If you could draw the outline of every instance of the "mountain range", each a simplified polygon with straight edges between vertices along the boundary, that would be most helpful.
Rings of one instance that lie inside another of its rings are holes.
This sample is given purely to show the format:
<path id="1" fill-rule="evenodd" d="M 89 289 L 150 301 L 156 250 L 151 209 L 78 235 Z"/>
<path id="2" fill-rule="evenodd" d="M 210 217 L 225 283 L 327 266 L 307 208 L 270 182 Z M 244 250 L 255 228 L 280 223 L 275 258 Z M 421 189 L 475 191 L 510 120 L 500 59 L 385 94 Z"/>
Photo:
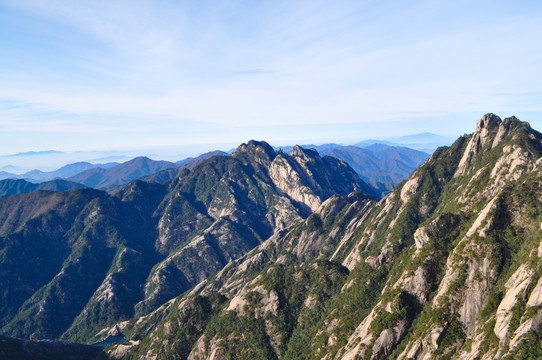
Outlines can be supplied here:
<path id="1" fill-rule="evenodd" d="M 92 164 L 87 162 L 72 163 L 52 172 L 43 172 L 39 170 L 35 170 L 19 175 L 5 173 L 3 177 L 24 179 L 32 183 L 48 181 L 55 179 L 62 179 L 88 187 L 109 190 L 118 189 L 132 180 L 139 179 L 160 183 L 164 183 L 173 179 L 184 169 L 192 169 L 201 162 L 213 156 L 227 156 L 227 153 L 220 151 L 211 151 L 194 158 L 188 158 L 177 162 L 157 161 L 144 157 L 138 157 L 123 163 Z M 374 188 L 373 193 L 379 196 L 386 194 L 401 181 L 405 179 L 417 166 L 427 159 L 428 154 L 407 148 L 376 144 L 363 148 L 333 144 L 327 144 L 318 146 L 303 146 L 307 148 L 314 148 L 322 155 L 330 155 L 344 160 L 357 172 L 360 177 Z M 3 194 L 16 194 L 21 188 L 20 183 L 5 181 Z M 282 150 L 290 151 L 293 147 L 283 147 Z M 6 188 L 7 184 L 14 184 L 12 189 Z M 38 186 L 33 190 L 39 190 Z"/>
<path id="2" fill-rule="evenodd" d="M 152 174 L 162 170 L 169 169 L 177 167 L 175 163 L 166 161 L 155 161 L 145 157 L 136 157 L 136 158 L 109 168 L 97 167 L 92 168 L 67 178 L 67 180 L 79 183 L 89 187 L 100 189 L 106 189 L 114 186 L 123 185 L 132 180 Z"/>
<path id="3" fill-rule="evenodd" d="M 409 148 L 375 143 L 365 147 L 351 146 L 343 146 L 335 144 L 327 144 L 314 147 L 321 155 L 327 155 L 342 159 L 350 165 L 358 174 L 361 178 L 375 188 L 378 193 L 387 194 L 402 181 L 406 179 L 411 173 L 429 157 L 429 154 Z"/>
<path id="4" fill-rule="evenodd" d="M 120 164 L 117 163 L 93 164 L 86 162 L 78 162 L 76 163 L 68 164 L 54 171 L 45 172 L 35 169 L 22 174 L 18 175 L 4 171 L 0 172 L 0 179 L 23 179 L 35 182 L 42 182 L 60 178 L 64 179 L 90 169 L 97 168 L 101 168 L 106 169 Z"/>
<path id="5" fill-rule="evenodd" d="M 128 323 L 122 330 L 132 345 L 118 346 L 110 353 L 129 359 L 178 357 L 192 359 L 222 359 L 245 358 L 314 359 L 425 359 L 429 358 L 494 359 L 508 358 L 533 359 L 542 357 L 542 261 L 540 215 L 542 208 L 541 168 L 542 135 L 514 117 L 502 120 L 491 113 L 478 122 L 475 134 L 458 138 L 450 148 L 441 148 L 381 202 L 352 195 L 331 197 L 306 219 L 287 231 L 275 235 L 240 259 L 233 261 L 217 275 L 176 300 L 165 304 L 150 316 L 139 318 L 135 327 Z"/>
<path id="6" fill-rule="evenodd" d="M 458 138 L 450 147 L 440 147 L 407 178 L 381 200 L 345 161 L 297 146 L 287 153 L 255 140 L 241 145 L 229 156 L 212 156 L 165 183 L 134 180 L 113 193 L 88 188 L 57 192 L 34 192 L 0 198 L 0 334 L 17 340 L 2 339 L 0 350 L 31 347 L 41 338 L 90 344 L 106 340 L 121 339 L 104 350 L 112 359 L 441 359 L 536 359 L 542 357 L 542 172 L 542 135 L 515 117 L 503 119 L 489 113 L 477 122 L 475 133 Z"/>
<path id="7" fill-rule="evenodd" d="M 33 170 L 20 175 L 21 178 L 29 179 L 41 182 L 46 181 L 52 180 L 57 178 L 61 178 L 65 179 L 80 173 L 87 170 L 95 168 L 100 168 L 107 169 L 119 165 L 118 163 L 93 164 L 86 162 L 78 162 L 76 163 L 68 164 L 54 171 L 48 172 L 43 172 L 39 170 Z"/>
<path id="8" fill-rule="evenodd" d="M 445 145 L 451 145 L 454 139 L 426 132 L 427 133 L 423 133 L 403 136 L 394 138 L 390 138 L 383 140 L 368 139 L 354 144 L 355 146 L 364 148 L 376 144 L 384 144 L 390 146 L 406 147 L 428 153 L 432 153 L 439 147 Z"/>
<path id="9" fill-rule="evenodd" d="M 186 169 L 173 181 L 165 185 L 140 181 L 131 182 L 114 195 L 90 188 L 61 192 L 36 192 L 0 198 L 0 282 L 3 293 L 0 303 L 0 325 L 4 334 L 17 338 L 36 339 L 57 339 L 92 342 L 103 336 L 102 329 L 135 316 L 143 316 L 218 272 L 230 261 L 243 255 L 278 231 L 287 228 L 306 217 L 330 196 L 358 191 L 367 193 L 371 190 L 346 163 L 331 157 L 320 157 L 317 152 L 296 147 L 288 154 L 275 152 L 268 144 L 253 141 L 242 145 L 230 156 L 216 156 L 202 162 L 192 170 Z"/>

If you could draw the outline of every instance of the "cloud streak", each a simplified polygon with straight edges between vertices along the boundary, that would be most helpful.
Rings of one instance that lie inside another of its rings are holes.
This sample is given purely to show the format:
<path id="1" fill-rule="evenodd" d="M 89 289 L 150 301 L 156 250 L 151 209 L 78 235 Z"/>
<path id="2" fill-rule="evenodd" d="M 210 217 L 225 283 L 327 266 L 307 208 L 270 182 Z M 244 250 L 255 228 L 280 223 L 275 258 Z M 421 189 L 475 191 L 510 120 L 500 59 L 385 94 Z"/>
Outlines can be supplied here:
<path id="1" fill-rule="evenodd" d="M 438 119 L 463 118 L 467 114 L 477 117 L 488 111 L 523 114 L 535 125 L 542 108 L 542 98 L 523 95 L 542 93 L 540 64 L 542 60 L 542 7 L 536 1 L 513 6 L 504 1 L 450 3 L 427 1 L 408 2 L 346 1 L 332 4 L 326 1 L 270 1 L 252 2 L 218 1 L 211 4 L 170 1 L 97 1 L 89 3 L 61 0 L 25 1 L 1 1 L 4 29 L 0 38 L 0 50 L 6 55 L 0 61 L 0 128 L 24 139 L 31 132 L 51 133 L 64 146 L 62 134 L 81 135 L 80 141 L 85 141 L 84 133 L 96 134 L 90 146 L 107 146 L 114 134 L 122 144 L 140 144 L 143 138 L 138 132 L 153 135 L 146 142 L 224 142 L 224 134 L 234 137 L 229 128 L 244 136 L 255 137 L 263 133 L 277 140 L 291 141 L 283 129 L 289 126 L 312 126 L 322 131 L 298 131 L 299 143 L 325 137 L 331 127 L 340 126 L 335 136 L 349 137 L 358 124 L 374 124 L 374 129 L 396 127 L 399 135 L 425 123 L 428 129 L 446 129 L 451 136 L 465 132 L 463 121 L 457 121 L 454 129 L 448 124 L 434 124 Z M 28 150 L 11 144 L 13 152 Z"/>

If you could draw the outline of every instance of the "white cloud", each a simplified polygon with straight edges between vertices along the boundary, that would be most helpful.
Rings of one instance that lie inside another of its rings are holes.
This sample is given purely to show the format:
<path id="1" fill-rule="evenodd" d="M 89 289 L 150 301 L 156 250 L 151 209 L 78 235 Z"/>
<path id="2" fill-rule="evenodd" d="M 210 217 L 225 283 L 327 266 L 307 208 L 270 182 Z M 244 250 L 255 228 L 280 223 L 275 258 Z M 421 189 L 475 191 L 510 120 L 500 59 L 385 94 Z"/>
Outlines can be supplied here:
<path id="1" fill-rule="evenodd" d="M 0 84 L 0 99 L 18 102 L 24 105 L 14 108 L 1 107 L 0 126 L 6 130 L 60 133 L 111 133 L 127 137 L 121 142 L 136 144 L 142 140 L 133 134 L 139 131 L 160 136 L 177 135 L 180 141 L 220 141 L 227 128 L 247 128 L 245 136 L 258 135 L 257 128 L 303 125 L 352 124 L 395 121 L 394 126 L 419 118 L 432 118 L 452 114 L 519 111 L 528 112 L 542 111 L 542 101 L 536 96 L 517 96 L 524 93 L 541 94 L 542 18 L 540 11 L 508 9 L 506 3 L 478 3 L 406 2 L 354 1 L 331 3 L 326 1 L 258 2 L 221 1 L 210 4 L 169 1 L 108 1 L 76 2 L 64 0 L 5 1 L 18 12 L 28 12 L 73 30 L 73 39 L 64 44 L 65 33 L 58 38 L 60 52 L 47 54 L 52 60 L 34 69 L 4 58 Z M 34 49 L 22 45 L 19 50 L 32 57 Z"/>

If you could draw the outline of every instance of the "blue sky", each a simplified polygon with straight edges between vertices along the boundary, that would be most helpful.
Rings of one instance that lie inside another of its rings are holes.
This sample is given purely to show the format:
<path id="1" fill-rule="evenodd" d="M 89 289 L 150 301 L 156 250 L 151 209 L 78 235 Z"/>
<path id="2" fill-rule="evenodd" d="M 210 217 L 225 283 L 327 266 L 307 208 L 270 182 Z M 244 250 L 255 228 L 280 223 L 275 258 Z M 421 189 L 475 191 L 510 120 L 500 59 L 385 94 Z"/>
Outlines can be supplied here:
<path id="1" fill-rule="evenodd" d="M 489 111 L 504 117 L 515 115 L 542 131 L 542 2 L 538 1 L 267 1 L 155 1 L 0 0 L 0 155 L 49 149 L 72 151 L 139 149 L 142 153 L 179 147 L 178 158 L 195 149 L 225 149 L 255 137 L 276 144 L 340 142 L 351 143 L 368 138 L 384 138 L 428 131 L 450 137 L 474 131 L 475 121 Z"/>

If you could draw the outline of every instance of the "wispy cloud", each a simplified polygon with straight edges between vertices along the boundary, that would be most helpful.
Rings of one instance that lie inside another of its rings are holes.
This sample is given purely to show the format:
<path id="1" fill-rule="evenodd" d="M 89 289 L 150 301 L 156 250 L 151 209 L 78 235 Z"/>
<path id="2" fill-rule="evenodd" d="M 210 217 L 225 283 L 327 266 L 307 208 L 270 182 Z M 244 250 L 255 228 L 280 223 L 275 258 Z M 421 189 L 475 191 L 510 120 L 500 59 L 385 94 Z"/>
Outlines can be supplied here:
<path id="1" fill-rule="evenodd" d="M 350 136 L 358 124 L 375 124 L 374 129 L 394 127 L 406 134 L 415 122 L 429 126 L 437 119 L 492 112 L 533 114 L 542 111 L 542 99 L 534 95 L 542 92 L 540 65 L 542 61 L 542 5 L 534 2 L 513 6 L 504 1 L 485 2 L 377 1 L 267 1 L 255 2 L 217 1 L 207 5 L 198 2 L 105 0 L 78 2 L 63 0 L 0 0 L 4 14 L 0 48 L 4 55 L 0 61 L 0 128 L 24 139 L 29 132 L 49 133 L 57 141 L 68 144 L 61 134 L 70 134 L 80 142 L 109 143 L 116 138 L 114 145 L 169 142 L 222 142 L 225 135 L 255 137 L 261 134 L 286 141 L 285 126 L 310 126 L 320 130 L 310 133 L 312 138 L 325 137 L 333 126 L 342 126 L 344 136 Z M 464 122 L 435 126 L 458 134 L 470 130 L 460 128 Z M 298 141 L 310 141 L 308 132 L 296 131 L 295 136 L 308 136 Z M 20 140 L 9 145 L 23 152 Z"/>

